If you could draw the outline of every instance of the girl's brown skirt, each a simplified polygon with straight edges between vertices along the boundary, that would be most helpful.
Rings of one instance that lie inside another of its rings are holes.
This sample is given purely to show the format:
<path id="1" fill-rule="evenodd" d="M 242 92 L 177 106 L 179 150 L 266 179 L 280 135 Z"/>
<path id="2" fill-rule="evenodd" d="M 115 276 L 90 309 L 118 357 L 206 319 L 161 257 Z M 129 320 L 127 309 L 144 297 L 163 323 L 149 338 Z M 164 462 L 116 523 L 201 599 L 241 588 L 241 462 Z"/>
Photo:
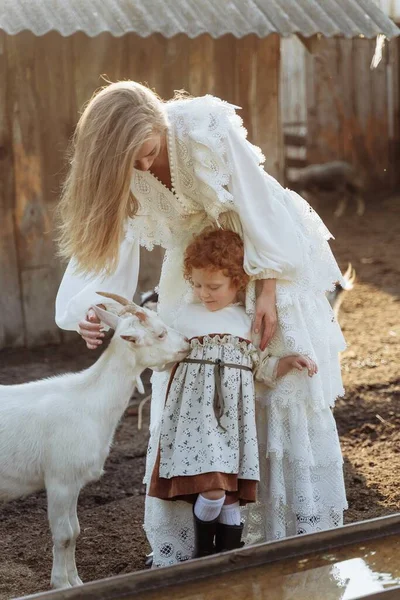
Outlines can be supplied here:
<path id="1" fill-rule="evenodd" d="M 237 475 L 218 472 L 212 472 L 189 476 L 177 476 L 169 479 L 159 477 L 160 450 L 159 448 L 148 492 L 148 495 L 166 500 L 185 500 L 190 502 L 194 501 L 199 493 L 219 489 L 223 489 L 228 495 L 233 493 L 237 494 L 240 503 L 255 502 L 256 500 L 257 481 L 244 479 L 239 479 Z"/>

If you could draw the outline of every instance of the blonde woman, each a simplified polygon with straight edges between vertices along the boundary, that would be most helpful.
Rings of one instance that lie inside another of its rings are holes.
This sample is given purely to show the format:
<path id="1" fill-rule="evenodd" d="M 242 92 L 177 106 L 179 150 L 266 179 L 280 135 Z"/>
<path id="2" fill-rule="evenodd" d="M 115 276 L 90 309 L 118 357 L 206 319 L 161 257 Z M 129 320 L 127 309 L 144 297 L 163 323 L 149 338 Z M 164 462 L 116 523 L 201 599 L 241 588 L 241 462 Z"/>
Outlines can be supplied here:
<path id="1" fill-rule="evenodd" d="M 139 246 L 161 245 L 166 251 L 159 284 L 159 313 L 170 325 L 192 292 L 183 275 L 183 255 L 190 240 L 208 226 L 236 231 L 244 241 L 244 269 L 251 279 L 246 291 L 246 313 L 253 318 L 253 333 L 263 351 L 269 343 L 271 354 L 278 357 L 299 353 L 317 363 L 319 372 L 310 380 L 293 371 L 281 378 L 273 389 L 261 389 L 258 394 L 257 419 L 261 477 L 257 502 L 243 510 L 245 543 L 254 543 L 341 525 L 346 504 L 340 447 L 331 409 L 337 396 L 343 393 L 338 354 L 344 347 L 344 340 L 324 294 L 342 277 L 327 242 L 331 236 L 317 215 L 301 197 L 283 187 L 262 169 L 262 153 L 248 142 L 242 123 L 233 106 L 212 96 L 193 98 L 178 97 L 165 103 L 146 87 L 128 80 L 107 86 L 91 99 L 80 119 L 74 136 L 70 170 L 60 203 L 61 225 L 60 246 L 63 255 L 71 259 L 58 293 L 55 318 L 60 327 L 78 331 L 91 349 L 101 344 L 100 326 L 87 309 L 98 300 L 95 293 L 100 288 L 132 298 L 136 288 L 139 268 Z M 192 557 L 194 546 L 193 519 L 190 504 L 146 497 L 145 529 L 154 553 L 154 566 L 166 566 Z M 156 459 L 168 374 L 153 375 L 149 449 L 145 480 L 148 485 Z"/>

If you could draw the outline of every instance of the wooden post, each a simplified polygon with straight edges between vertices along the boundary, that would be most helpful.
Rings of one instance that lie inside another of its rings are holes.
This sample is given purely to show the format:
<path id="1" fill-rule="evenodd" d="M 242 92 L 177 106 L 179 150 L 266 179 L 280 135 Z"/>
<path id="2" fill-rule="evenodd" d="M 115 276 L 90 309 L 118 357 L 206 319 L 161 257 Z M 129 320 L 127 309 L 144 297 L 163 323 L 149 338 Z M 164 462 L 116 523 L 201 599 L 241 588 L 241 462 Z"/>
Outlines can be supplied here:
<path id="1" fill-rule="evenodd" d="M 265 167 L 268 172 L 282 183 L 284 168 L 284 149 L 280 94 L 280 48 L 281 38 L 277 33 L 262 39 L 257 39 L 256 49 L 257 53 L 256 86 L 256 95 L 254 109 L 257 119 L 253 125 L 255 143 L 260 146 L 266 157 Z"/>
<path id="2" fill-rule="evenodd" d="M 13 123 L 12 135 L 15 181 L 15 217 L 24 320 L 27 346 L 60 342 L 60 331 L 54 323 L 54 301 L 57 285 L 54 275 L 54 254 L 52 222 L 43 186 L 43 170 L 42 147 L 40 137 L 40 126 L 38 122 L 43 91 L 37 87 L 37 70 L 41 64 L 37 51 L 37 38 L 27 31 L 8 39 L 12 51 L 9 55 L 13 72 L 15 91 L 12 116 Z"/>
<path id="3" fill-rule="evenodd" d="M 24 344 L 24 327 L 18 259 L 14 218 L 14 203 L 15 199 L 13 154 L 10 112 L 10 104 L 12 103 L 13 89 L 9 75 L 6 36 L 4 32 L 0 31 L 0 78 L 2 82 L 0 89 L 0 349 L 4 347 L 20 346 Z"/>
<path id="4" fill-rule="evenodd" d="M 253 133 L 253 125 L 256 121 L 257 101 L 256 92 L 257 94 L 257 60 L 256 35 L 249 35 L 236 40 L 235 49 L 236 47 L 235 60 L 235 103 L 241 107 L 239 113 L 248 132 L 248 138 L 252 143 L 256 143 Z"/>
<path id="5" fill-rule="evenodd" d="M 237 40 L 233 35 L 228 34 L 214 41 L 215 46 L 214 79 L 214 94 L 219 97 L 228 102 L 235 104 L 235 71 L 236 67 L 235 62 L 235 49 Z"/>
<path id="6" fill-rule="evenodd" d="M 201 96 L 207 94 L 212 94 L 214 90 L 215 81 L 214 77 L 215 73 L 214 52 L 215 42 L 209 35 L 205 34 L 191 40 L 189 48 L 189 57 L 188 90 L 192 96 Z"/>
<path id="7" fill-rule="evenodd" d="M 400 38 L 396 38 L 389 43 L 388 53 L 389 51 L 389 59 L 387 67 L 388 85 L 388 121 L 389 143 L 389 156 L 391 179 L 391 187 L 394 188 L 400 184 L 400 170 L 397 168 L 400 161 Z"/>
<path id="8" fill-rule="evenodd" d="M 242 107 L 240 114 L 248 131 L 248 136 L 250 141 L 261 148 L 266 157 L 265 168 L 272 175 L 282 181 L 283 175 L 283 134 L 281 124 L 279 87 L 280 83 L 280 37 L 274 34 L 260 40 L 255 36 L 248 36 L 236 41 L 235 98 L 235 103 Z"/>

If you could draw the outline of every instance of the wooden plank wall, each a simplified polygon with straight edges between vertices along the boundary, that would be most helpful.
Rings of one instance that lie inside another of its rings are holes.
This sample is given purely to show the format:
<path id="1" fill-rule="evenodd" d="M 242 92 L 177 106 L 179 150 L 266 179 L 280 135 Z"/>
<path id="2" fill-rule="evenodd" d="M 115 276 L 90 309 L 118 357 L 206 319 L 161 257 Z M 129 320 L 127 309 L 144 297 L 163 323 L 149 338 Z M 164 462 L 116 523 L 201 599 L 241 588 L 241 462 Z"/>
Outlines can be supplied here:
<path id="1" fill-rule="evenodd" d="M 21 346 L 24 341 L 24 326 L 20 286 L 20 277 L 17 254 L 15 228 L 15 201 L 14 178 L 11 124 L 12 120 L 12 107 L 9 90 L 6 84 L 7 80 L 7 60 L 4 34 L 0 31 L 0 75 L 2 83 L 0 87 L 0 348 L 11 345 Z"/>
<path id="2" fill-rule="evenodd" d="M 390 42 L 388 50 L 387 75 L 388 105 L 388 120 L 389 142 L 389 159 L 391 167 L 390 172 L 391 184 L 393 188 L 400 188 L 400 170 L 395 166 L 400 164 L 400 39 L 398 38 Z"/>
<path id="3" fill-rule="evenodd" d="M 396 142 L 391 136 L 399 140 L 399 130 L 389 124 L 398 112 L 398 100 L 394 97 L 398 94 L 396 83 L 389 85 L 389 81 L 395 77 L 398 52 L 398 39 L 386 45 L 383 59 L 377 69 L 371 70 L 370 65 L 375 48 L 375 41 L 363 39 L 320 39 L 312 45 L 313 54 L 308 54 L 306 61 L 307 96 L 308 102 L 307 135 L 308 133 L 307 152 L 308 163 L 316 163 L 343 158 L 356 165 L 364 174 L 368 188 L 372 190 L 387 190 L 393 188 L 398 170 L 393 152 Z"/>
<path id="4" fill-rule="evenodd" d="M 279 114 L 279 36 L 271 36 L 263 40 L 251 36 L 238 41 L 230 35 L 214 41 L 206 34 L 192 41 L 181 34 L 168 41 L 159 34 L 143 39 L 131 33 L 117 39 L 105 33 L 92 39 L 80 32 L 66 39 L 54 32 L 38 38 L 28 32 L 9 37 L 0 32 L 0 74 L 3 84 L 0 91 L 0 348 L 25 345 L 30 346 L 60 342 L 68 337 L 54 325 L 54 300 L 64 267 L 56 257 L 55 236 L 53 214 L 66 168 L 65 151 L 82 107 L 96 89 L 104 85 L 104 80 L 132 79 L 147 83 L 165 98 L 171 98 L 175 89 L 186 89 L 194 96 L 211 93 L 243 107 L 242 116 L 251 140 L 261 146 L 266 156 L 267 167 L 273 175 L 280 177 L 282 165 L 282 147 Z M 150 254 L 144 252 L 139 287 L 143 292 L 158 281 L 161 253 L 157 250 Z"/>
<path id="5" fill-rule="evenodd" d="M 292 35 L 281 40 L 281 102 L 282 120 L 283 126 L 297 124 L 295 125 L 305 124 L 307 119 L 307 109 L 306 86 L 305 69 L 306 55 L 308 52 L 303 44 L 296 35 Z"/>

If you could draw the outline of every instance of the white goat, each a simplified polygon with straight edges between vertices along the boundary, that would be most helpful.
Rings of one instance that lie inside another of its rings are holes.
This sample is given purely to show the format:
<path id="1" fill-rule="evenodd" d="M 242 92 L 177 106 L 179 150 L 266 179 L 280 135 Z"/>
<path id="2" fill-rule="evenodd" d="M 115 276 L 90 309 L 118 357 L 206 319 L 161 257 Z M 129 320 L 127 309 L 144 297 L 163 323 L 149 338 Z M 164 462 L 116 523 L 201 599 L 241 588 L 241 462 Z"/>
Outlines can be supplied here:
<path id="1" fill-rule="evenodd" d="M 101 476 L 117 425 L 136 385 L 143 390 L 139 375 L 147 368 L 162 370 L 172 363 L 182 360 L 187 354 L 189 346 L 186 338 L 172 329 L 165 326 L 155 312 L 141 308 L 118 296 L 103 293 L 126 306 L 119 316 L 95 306 L 94 310 L 103 323 L 114 329 L 115 333 L 108 347 L 94 365 L 83 371 L 18 385 L 0 386 L 0 502 L 8 501 L 47 488 L 48 515 L 53 541 L 53 565 L 50 584 L 55 588 L 68 587 L 81 584 L 75 562 L 75 545 L 80 531 L 77 513 L 78 496 L 83 486 Z"/>

